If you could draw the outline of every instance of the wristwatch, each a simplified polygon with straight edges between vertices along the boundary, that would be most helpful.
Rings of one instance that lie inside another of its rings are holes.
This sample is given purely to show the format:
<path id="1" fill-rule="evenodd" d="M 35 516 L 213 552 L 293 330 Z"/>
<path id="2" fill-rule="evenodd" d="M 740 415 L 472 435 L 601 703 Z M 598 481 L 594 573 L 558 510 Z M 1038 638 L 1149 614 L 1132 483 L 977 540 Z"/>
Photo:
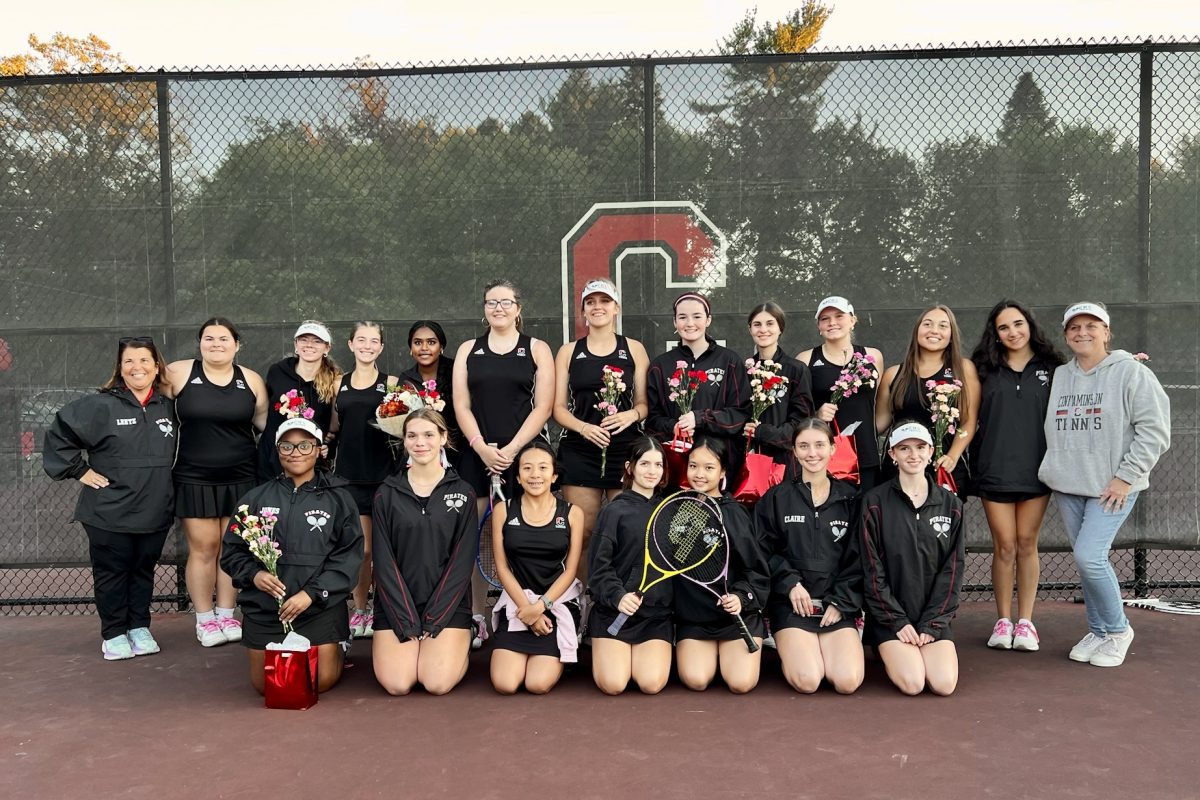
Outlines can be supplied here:
<path id="1" fill-rule="evenodd" d="M 540 599 L 544 606 L 546 612 L 552 611 L 553 606 L 553 601 L 543 595 Z"/>

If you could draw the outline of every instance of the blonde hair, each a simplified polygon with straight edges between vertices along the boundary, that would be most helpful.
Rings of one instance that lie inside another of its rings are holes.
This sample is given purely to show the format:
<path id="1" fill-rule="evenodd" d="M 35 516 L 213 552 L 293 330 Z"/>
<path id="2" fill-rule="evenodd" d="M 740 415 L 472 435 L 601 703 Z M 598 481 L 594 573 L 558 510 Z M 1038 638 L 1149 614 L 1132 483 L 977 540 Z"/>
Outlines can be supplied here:
<path id="1" fill-rule="evenodd" d="M 337 392 L 342 372 L 328 351 L 322 357 L 313 381 L 314 387 L 321 402 L 328 404 L 333 404 Z M 301 324 L 313 324 L 328 329 L 323 322 L 316 320 L 304 320 Z"/>

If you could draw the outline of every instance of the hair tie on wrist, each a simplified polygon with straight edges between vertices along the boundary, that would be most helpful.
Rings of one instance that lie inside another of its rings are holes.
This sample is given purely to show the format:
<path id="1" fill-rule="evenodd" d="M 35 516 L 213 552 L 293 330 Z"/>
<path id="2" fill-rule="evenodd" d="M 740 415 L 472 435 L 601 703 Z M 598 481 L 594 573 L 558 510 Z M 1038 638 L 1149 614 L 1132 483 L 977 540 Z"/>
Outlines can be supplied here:
<path id="1" fill-rule="evenodd" d="M 472 437 L 468 442 L 468 449 L 473 449 L 473 446 L 476 441 L 482 440 L 482 435 L 478 433 Z"/>

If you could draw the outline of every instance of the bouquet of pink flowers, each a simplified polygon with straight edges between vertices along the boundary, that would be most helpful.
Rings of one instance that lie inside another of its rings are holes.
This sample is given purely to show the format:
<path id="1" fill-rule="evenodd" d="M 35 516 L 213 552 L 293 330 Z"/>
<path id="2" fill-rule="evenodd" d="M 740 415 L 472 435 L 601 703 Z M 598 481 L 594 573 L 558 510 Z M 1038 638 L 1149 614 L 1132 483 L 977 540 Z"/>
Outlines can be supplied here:
<path id="1" fill-rule="evenodd" d="M 669 388 L 668 399 L 676 403 L 682 415 L 690 412 L 696 395 L 701 385 L 707 382 L 707 373 L 702 370 L 688 370 L 688 362 L 680 360 L 676 364 L 676 369 L 668 381 Z"/>
<path id="2" fill-rule="evenodd" d="M 780 363 L 770 360 L 765 360 L 757 364 L 753 358 L 745 361 L 751 389 L 751 409 L 750 422 L 757 424 L 763 414 L 768 408 L 786 397 L 789 379 L 779 374 L 782 367 Z M 750 448 L 750 437 L 746 438 L 746 453 Z"/>
<path id="3" fill-rule="evenodd" d="M 927 397 L 934 426 L 934 464 L 944 455 L 943 443 L 944 437 L 955 434 L 960 414 L 958 403 L 963 386 L 961 379 L 954 379 L 953 381 L 941 382 L 934 380 L 926 381 Z"/>
<path id="4" fill-rule="evenodd" d="M 231 526 L 247 545 L 252 555 L 263 564 L 265 571 L 277 578 L 277 566 L 282 553 L 280 546 L 273 538 L 273 529 L 278 519 L 274 512 L 263 509 L 257 515 L 251 514 L 248 504 L 239 506 L 231 522 Z M 283 623 L 285 633 L 290 633 L 292 629 L 291 623 Z M 277 598 L 277 603 L 282 606 L 283 598 Z"/>
<path id="5" fill-rule="evenodd" d="M 876 384 L 875 359 L 869 354 L 853 352 L 849 357 L 839 376 L 833 385 L 830 402 L 836 406 L 845 398 L 855 394 L 862 388 L 873 388 Z"/>
<path id="6" fill-rule="evenodd" d="M 612 416 L 620 412 L 619 405 L 627 387 L 623 379 L 623 369 L 605 364 L 602 371 L 602 384 L 600 389 L 596 394 L 598 402 L 595 407 L 605 417 Z M 602 477 L 605 473 L 607 460 L 607 446 L 602 449 L 602 456 L 600 472 Z"/>
<path id="7" fill-rule="evenodd" d="M 445 409 L 445 401 L 442 397 L 441 393 L 437 390 L 437 382 L 434 378 L 423 382 L 417 393 L 425 405 L 440 413 Z"/>
<path id="8" fill-rule="evenodd" d="M 274 409 L 287 419 L 301 418 L 311 420 L 315 415 L 315 411 L 306 404 L 303 394 L 295 388 L 281 395 L 278 402 L 274 404 Z"/>

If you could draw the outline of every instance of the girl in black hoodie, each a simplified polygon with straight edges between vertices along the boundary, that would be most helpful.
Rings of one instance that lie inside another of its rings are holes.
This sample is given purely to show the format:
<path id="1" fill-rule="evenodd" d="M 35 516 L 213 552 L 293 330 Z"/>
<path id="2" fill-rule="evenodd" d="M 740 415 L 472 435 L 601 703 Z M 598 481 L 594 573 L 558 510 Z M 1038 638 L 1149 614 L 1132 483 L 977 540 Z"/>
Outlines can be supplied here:
<path id="1" fill-rule="evenodd" d="M 856 487 L 830 478 L 826 470 L 834 450 L 834 434 L 828 423 L 811 418 L 800 423 L 795 433 L 793 452 L 801 470 L 796 479 L 771 488 L 755 508 L 756 533 L 771 565 L 771 592 L 767 610 L 786 679 L 798 692 L 814 693 L 825 677 L 840 694 L 854 693 L 863 680 L 864 664 L 863 649 L 855 624 L 862 602 L 862 572 L 852 524 L 857 514 Z"/>
<path id="2" fill-rule="evenodd" d="M 640 596 L 634 592 L 640 584 L 643 570 L 646 527 L 659 499 L 657 493 L 666 486 L 665 454 L 661 445 L 653 438 L 644 436 L 636 439 L 624 467 L 624 490 L 600 511 L 590 545 L 589 556 L 590 593 L 593 601 L 588 628 L 591 633 L 593 677 L 598 687 L 607 694 L 615 695 L 625 691 L 631 676 L 644 694 L 655 694 L 662 690 L 669 677 L 674 634 L 671 613 L 673 581 L 668 580 L 657 584 Z M 606 631 L 620 613 L 630 614 L 630 618 L 615 637 Z"/>
<path id="3" fill-rule="evenodd" d="M 755 537 L 748 512 L 724 491 L 726 472 L 723 464 L 726 454 L 724 440 L 700 436 L 689 453 L 687 479 L 692 489 L 710 496 L 718 503 L 729 541 L 728 593 L 718 600 L 706 589 L 683 578 L 675 579 L 674 599 L 679 677 L 688 688 L 699 691 L 706 689 L 719 669 L 728 689 L 739 694 L 749 692 L 758 684 L 761 661 L 761 649 L 750 654 L 733 614 L 740 614 L 759 645 L 765 632 L 761 611 L 769 592 L 769 568 Z"/>
<path id="4" fill-rule="evenodd" d="M 390 695 L 406 695 L 419 682 L 429 694 L 442 695 L 454 688 L 465 675 L 471 641 L 470 579 L 474 566 L 477 519 L 474 490 L 452 468 L 441 466 L 441 450 L 446 446 L 448 430 L 443 416 L 429 407 L 410 412 L 403 425 L 404 446 L 412 465 L 405 471 L 387 477 L 376 495 L 373 508 L 373 528 L 375 532 L 374 571 L 376 594 L 372 656 L 376 678 Z"/>

